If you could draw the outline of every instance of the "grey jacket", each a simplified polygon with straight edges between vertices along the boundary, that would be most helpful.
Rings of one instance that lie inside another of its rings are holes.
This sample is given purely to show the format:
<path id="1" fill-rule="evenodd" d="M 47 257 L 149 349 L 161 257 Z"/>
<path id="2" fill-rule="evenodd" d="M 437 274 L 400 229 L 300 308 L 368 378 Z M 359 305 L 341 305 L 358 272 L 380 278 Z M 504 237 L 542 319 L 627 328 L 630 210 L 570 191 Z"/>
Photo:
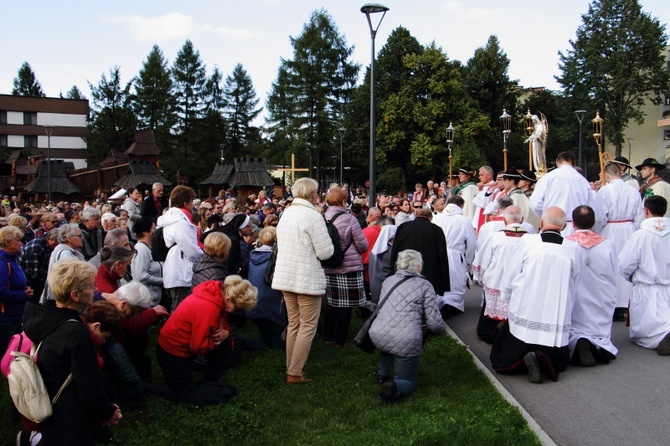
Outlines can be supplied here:
<path id="1" fill-rule="evenodd" d="M 408 270 L 398 270 L 394 275 L 389 277 L 382 285 L 381 297 L 384 298 L 391 288 L 399 281 L 408 275 L 412 277 L 394 290 L 392 294 L 387 297 L 388 301 L 381 308 L 369 331 L 370 337 L 377 348 L 384 352 L 399 356 L 410 357 L 421 355 L 423 340 L 422 325 L 426 324 L 431 333 L 440 334 L 446 330 L 446 326 L 440 314 L 433 286 L 419 274 Z"/>

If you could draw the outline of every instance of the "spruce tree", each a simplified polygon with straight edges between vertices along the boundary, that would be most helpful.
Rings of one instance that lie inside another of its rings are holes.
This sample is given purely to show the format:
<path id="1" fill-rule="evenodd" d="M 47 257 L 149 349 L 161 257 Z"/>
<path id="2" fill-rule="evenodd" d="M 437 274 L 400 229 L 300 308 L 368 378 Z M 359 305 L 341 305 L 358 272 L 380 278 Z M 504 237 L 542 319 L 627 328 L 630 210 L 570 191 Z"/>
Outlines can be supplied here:
<path id="1" fill-rule="evenodd" d="M 25 61 L 18 71 L 17 77 L 13 81 L 13 86 L 12 95 L 21 96 L 45 97 L 45 95 L 40 84 L 37 80 L 35 74 L 27 61 Z"/>
<path id="2" fill-rule="evenodd" d="M 251 78 L 241 64 L 237 64 L 231 75 L 227 76 L 224 90 L 225 110 L 229 130 L 228 139 L 228 149 L 231 153 L 253 155 L 253 146 L 259 142 L 260 132 L 258 128 L 254 126 L 253 122 L 261 112 L 263 107 L 257 108 L 259 101 L 256 95 Z"/>
<path id="3" fill-rule="evenodd" d="M 154 45 L 134 82 L 133 108 L 142 127 L 153 129 L 157 139 L 165 139 L 174 125 L 176 120 L 173 91 L 173 86 L 167 61 L 159 47 Z"/>

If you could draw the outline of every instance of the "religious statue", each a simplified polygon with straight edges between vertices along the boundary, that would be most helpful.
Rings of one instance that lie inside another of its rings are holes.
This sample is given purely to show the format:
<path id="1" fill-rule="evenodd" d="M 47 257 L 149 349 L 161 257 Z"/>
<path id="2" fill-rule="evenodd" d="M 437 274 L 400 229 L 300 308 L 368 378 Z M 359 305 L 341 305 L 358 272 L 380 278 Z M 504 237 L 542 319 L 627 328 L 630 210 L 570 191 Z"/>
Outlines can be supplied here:
<path id="1" fill-rule="evenodd" d="M 528 143 L 529 141 L 532 145 L 533 162 L 535 169 L 535 171 L 542 174 L 547 172 L 546 157 L 546 147 L 548 131 L 548 123 L 544 114 L 539 113 L 540 117 L 537 115 L 532 115 L 533 130 L 528 139 L 523 142 Z"/>

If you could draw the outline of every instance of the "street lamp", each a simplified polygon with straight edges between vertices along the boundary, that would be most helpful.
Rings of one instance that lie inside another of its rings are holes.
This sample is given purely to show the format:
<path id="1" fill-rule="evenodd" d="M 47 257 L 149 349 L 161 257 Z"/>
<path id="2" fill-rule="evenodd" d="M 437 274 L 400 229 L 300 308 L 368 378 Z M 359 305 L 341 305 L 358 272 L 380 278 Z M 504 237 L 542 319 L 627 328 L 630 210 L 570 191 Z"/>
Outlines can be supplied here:
<path id="1" fill-rule="evenodd" d="M 361 12 L 365 14 L 369 25 L 371 38 L 371 54 L 370 77 L 370 147 L 369 151 L 370 165 L 369 180 L 370 184 L 369 191 L 369 207 L 375 206 L 376 196 L 375 173 L 376 168 L 375 141 L 375 112 L 374 89 L 374 73 L 375 51 L 375 36 L 384 17 L 389 8 L 380 4 L 370 3 L 361 6 Z M 370 16 L 379 13 L 383 13 L 376 27 L 373 26 Z"/>
<path id="2" fill-rule="evenodd" d="M 600 116 L 598 110 L 596 117 L 592 120 L 593 128 L 593 136 L 595 140 L 598 147 L 599 154 L 599 158 L 601 177 L 601 185 L 606 183 L 604 172 L 604 163 L 602 145 L 602 134 L 603 120 Z"/>
<path id="3" fill-rule="evenodd" d="M 582 165 L 582 138 L 583 134 L 582 129 L 582 122 L 586 112 L 586 110 L 578 110 L 574 112 L 576 115 L 580 125 L 579 136 L 579 143 L 578 162 L 578 166 L 584 170 L 583 166 Z"/>
<path id="4" fill-rule="evenodd" d="M 452 145 L 454 137 L 454 133 L 455 129 L 450 121 L 450 125 L 447 127 L 446 132 L 446 138 L 448 146 L 449 156 L 449 184 L 451 184 L 452 170 Z"/>
<path id="5" fill-rule="evenodd" d="M 504 147 L 503 149 L 504 161 L 504 170 L 507 171 L 507 141 L 509 136 L 511 132 L 511 123 L 512 117 L 507 113 L 506 109 L 503 109 L 503 114 L 499 117 L 500 121 L 502 130 Z"/>
<path id="6" fill-rule="evenodd" d="M 344 127 L 340 127 L 339 126 L 338 131 L 340 135 L 340 167 L 339 178 L 340 188 L 343 184 L 343 138 L 345 131 L 346 131 Z"/>
<path id="7" fill-rule="evenodd" d="M 53 132 L 55 126 L 51 125 L 43 125 L 45 131 L 48 138 L 47 157 L 47 168 L 48 190 L 48 202 L 50 206 L 52 199 L 52 192 L 51 171 L 51 167 L 50 144 L 50 139 Z"/>

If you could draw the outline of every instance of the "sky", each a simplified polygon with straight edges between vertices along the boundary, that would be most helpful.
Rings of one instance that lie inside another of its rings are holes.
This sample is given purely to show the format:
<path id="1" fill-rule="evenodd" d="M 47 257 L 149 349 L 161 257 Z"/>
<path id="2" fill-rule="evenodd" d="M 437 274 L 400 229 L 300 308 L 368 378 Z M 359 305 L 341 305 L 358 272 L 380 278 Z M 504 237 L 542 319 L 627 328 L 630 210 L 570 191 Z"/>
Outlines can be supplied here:
<path id="1" fill-rule="evenodd" d="M 260 104 L 264 105 L 282 58 L 291 59 L 294 53 L 289 38 L 299 36 L 312 11 L 323 8 L 329 13 L 349 46 L 354 46 L 353 60 L 361 65 L 360 78 L 371 59 L 370 31 L 364 14 L 359 11 L 364 1 L 338 0 L 192 0 L 188 1 L 158 0 L 129 1 L 69 0 L 0 0 L 0 56 L 0 94 L 11 94 L 13 80 L 24 61 L 28 61 L 47 96 L 56 97 L 76 85 L 90 99 L 89 83 L 97 85 L 102 75 L 118 65 L 124 83 L 137 76 L 154 43 L 161 48 L 170 66 L 187 38 L 191 40 L 210 74 L 216 65 L 226 77 L 240 62 L 252 79 Z M 535 1 L 508 0 L 500 3 L 489 0 L 448 1 L 444 0 L 381 0 L 389 9 L 380 26 L 374 43 L 378 52 L 394 28 L 403 26 L 424 45 L 434 42 L 445 51 L 449 58 L 466 63 L 477 48 L 484 46 L 491 34 L 497 35 L 502 49 L 510 59 L 509 77 L 525 87 L 544 87 L 555 90 L 560 89 L 553 76 L 558 75 L 559 52 L 568 50 L 590 2 L 583 0 Z M 670 20 L 670 0 L 647 0 L 641 2 L 643 9 L 666 25 Z"/>

